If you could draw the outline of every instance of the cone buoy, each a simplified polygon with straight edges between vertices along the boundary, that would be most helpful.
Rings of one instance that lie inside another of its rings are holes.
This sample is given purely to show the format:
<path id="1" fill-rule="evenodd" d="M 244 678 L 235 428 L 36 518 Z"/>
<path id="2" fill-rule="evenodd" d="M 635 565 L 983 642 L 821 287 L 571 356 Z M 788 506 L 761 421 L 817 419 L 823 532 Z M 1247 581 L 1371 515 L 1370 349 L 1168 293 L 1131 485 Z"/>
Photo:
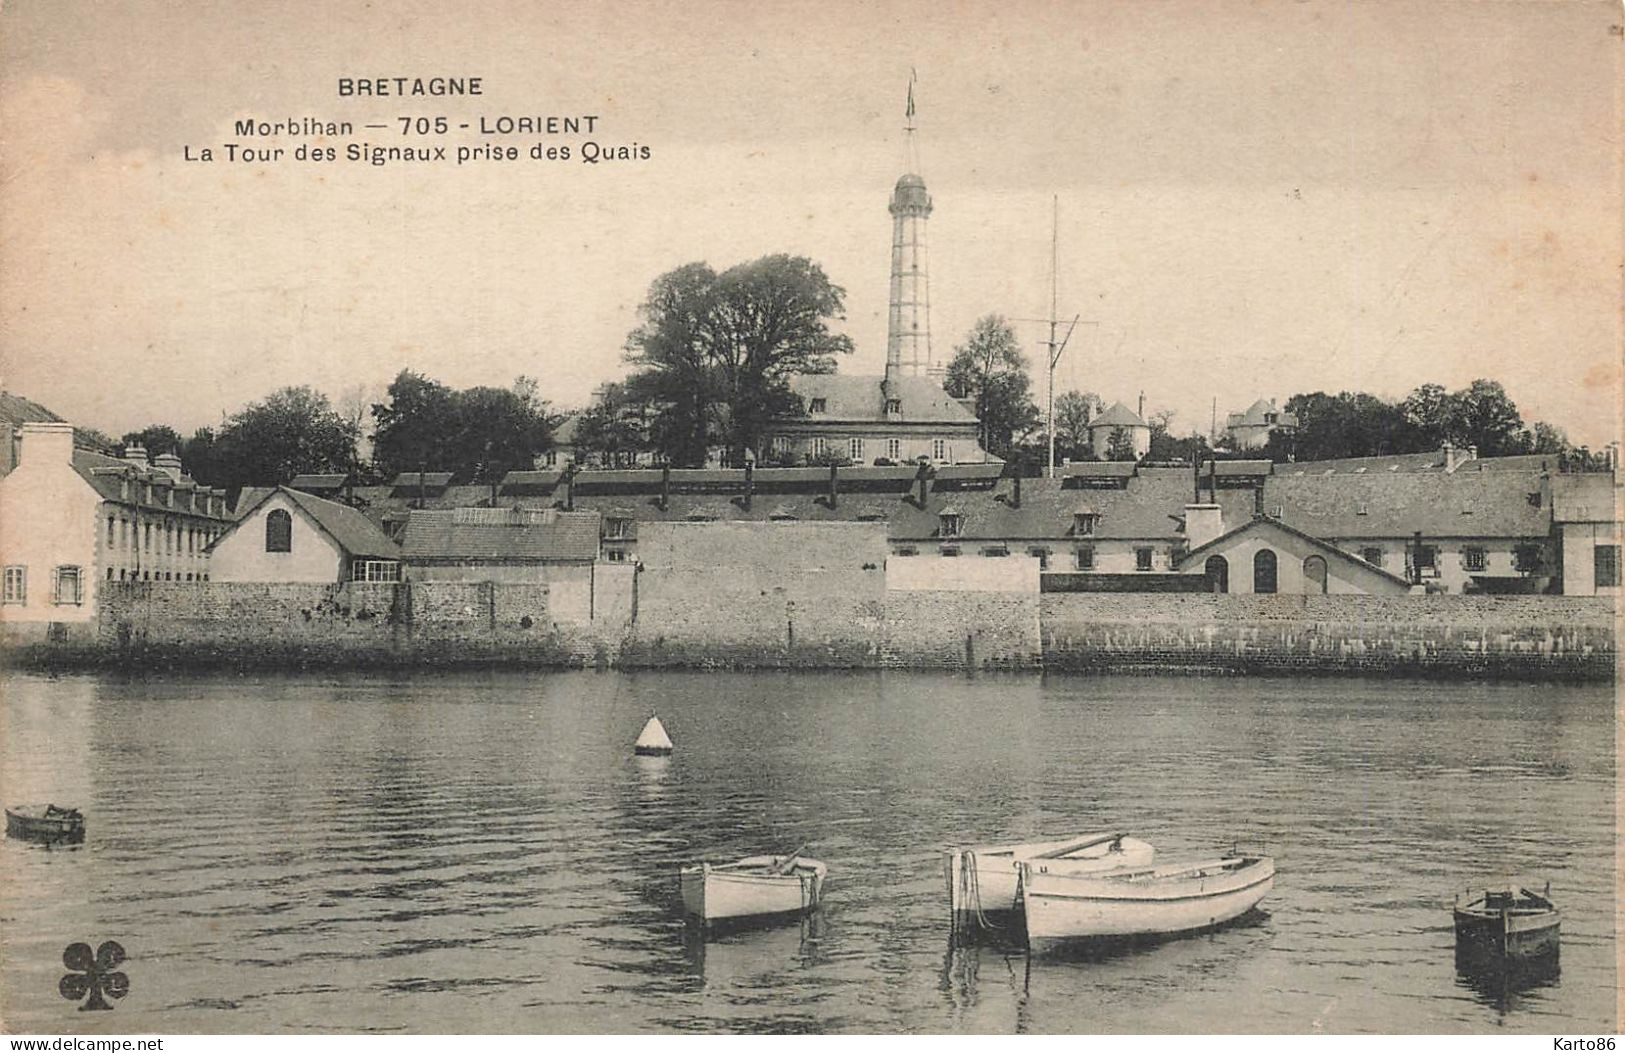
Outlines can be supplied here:
<path id="1" fill-rule="evenodd" d="M 672 753 L 673 745 L 657 716 L 651 717 L 636 740 L 634 748 L 635 755 L 652 756 L 666 756 Z"/>

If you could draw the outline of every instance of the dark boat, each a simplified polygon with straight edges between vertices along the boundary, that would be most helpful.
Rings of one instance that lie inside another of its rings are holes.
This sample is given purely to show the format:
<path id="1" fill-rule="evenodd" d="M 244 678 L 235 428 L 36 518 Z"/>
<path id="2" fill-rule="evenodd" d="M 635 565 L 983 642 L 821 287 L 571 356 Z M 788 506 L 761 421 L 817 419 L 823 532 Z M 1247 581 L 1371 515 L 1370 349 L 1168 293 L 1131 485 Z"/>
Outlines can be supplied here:
<path id="1" fill-rule="evenodd" d="M 1558 951 L 1560 935 L 1560 914 L 1549 898 L 1549 886 L 1541 895 L 1515 885 L 1505 889 L 1490 889 L 1464 902 L 1458 898 L 1453 910 L 1458 952 L 1507 960 L 1531 959 L 1554 954 Z"/>
<path id="2" fill-rule="evenodd" d="M 48 805 L 22 805 L 5 808 L 7 836 L 38 841 L 69 841 L 82 840 L 84 833 L 84 819 L 79 810 Z"/>

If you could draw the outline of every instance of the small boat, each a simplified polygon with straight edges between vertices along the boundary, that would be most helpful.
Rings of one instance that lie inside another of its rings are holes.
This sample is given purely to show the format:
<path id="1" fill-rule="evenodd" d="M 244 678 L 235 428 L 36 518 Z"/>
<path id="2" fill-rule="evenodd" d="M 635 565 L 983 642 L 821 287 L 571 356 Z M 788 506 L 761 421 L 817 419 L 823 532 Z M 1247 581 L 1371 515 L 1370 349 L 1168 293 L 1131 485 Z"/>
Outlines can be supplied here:
<path id="1" fill-rule="evenodd" d="M 61 808 L 53 804 L 39 805 L 22 805 L 5 808 L 7 836 L 35 840 L 61 841 L 82 839 L 84 834 L 84 819 L 79 810 L 71 808 Z"/>
<path id="2" fill-rule="evenodd" d="M 1038 952 L 1068 941 L 1162 938 L 1214 928 L 1251 911 L 1274 886 L 1275 865 L 1269 856 L 1237 856 L 1092 873 L 1069 870 L 1065 862 L 1026 861 L 1021 864 L 1021 891 L 1029 948 Z"/>
<path id="3" fill-rule="evenodd" d="M 827 866 L 822 862 L 799 855 L 798 851 L 784 856 L 750 856 L 728 864 L 703 863 L 681 868 L 679 874 L 681 896 L 686 912 L 705 923 L 751 921 L 800 915 L 811 911 L 819 905 Z"/>
<path id="4" fill-rule="evenodd" d="M 673 745 L 658 717 L 652 716 L 641 731 L 634 744 L 634 754 L 641 756 L 669 756 L 673 751 Z"/>
<path id="5" fill-rule="evenodd" d="M 1464 901 L 1459 895 L 1453 907 L 1458 956 L 1464 953 L 1500 959 L 1530 959 L 1553 954 L 1559 950 L 1561 916 L 1550 899 L 1548 886 L 1541 895 L 1519 886 L 1487 890 Z"/>
<path id="6" fill-rule="evenodd" d="M 999 915 L 1015 911 L 1019 863 L 1029 860 L 1068 860 L 1087 870 L 1103 870 L 1150 865 L 1154 858 L 1153 845 L 1120 833 L 1095 833 L 1033 843 L 977 846 L 952 849 L 945 853 L 944 867 L 949 890 L 951 910 L 956 914 Z"/>

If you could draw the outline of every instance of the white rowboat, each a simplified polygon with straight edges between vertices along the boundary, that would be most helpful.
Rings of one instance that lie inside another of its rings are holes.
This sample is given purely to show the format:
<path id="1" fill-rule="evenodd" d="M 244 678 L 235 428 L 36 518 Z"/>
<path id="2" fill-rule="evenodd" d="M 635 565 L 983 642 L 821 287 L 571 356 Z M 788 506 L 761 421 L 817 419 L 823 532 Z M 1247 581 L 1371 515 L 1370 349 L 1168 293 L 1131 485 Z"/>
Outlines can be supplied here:
<path id="1" fill-rule="evenodd" d="M 1169 936 L 1212 928 L 1239 917 L 1255 907 L 1273 887 L 1275 867 L 1270 857 L 1231 857 L 1101 873 L 1070 872 L 1064 863 L 1029 861 L 1021 864 L 1021 890 L 1029 947 L 1038 952 L 1065 941 Z"/>
<path id="2" fill-rule="evenodd" d="M 1107 870 L 1151 865 L 1155 851 L 1149 843 L 1118 833 L 1097 833 L 1023 844 L 987 845 L 952 849 L 945 853 L 944 866 L 949 889 L 951 911 L 957 913 L 1001 914 L 1015 910 L 1020 863 L 1036 859 L 1066 861 L 1086 870 Z"/>
<path id="3" fill-rule="evenodd" d="M 700 864 L 681 868 L 679 876 L 682 900 L 686 912 L 708 923 L 796 915 L 807 912 L 818 906 L 827 866 L 822 862 L 797 855 L 785 856 L 752 856 L 727 865 Z"/>

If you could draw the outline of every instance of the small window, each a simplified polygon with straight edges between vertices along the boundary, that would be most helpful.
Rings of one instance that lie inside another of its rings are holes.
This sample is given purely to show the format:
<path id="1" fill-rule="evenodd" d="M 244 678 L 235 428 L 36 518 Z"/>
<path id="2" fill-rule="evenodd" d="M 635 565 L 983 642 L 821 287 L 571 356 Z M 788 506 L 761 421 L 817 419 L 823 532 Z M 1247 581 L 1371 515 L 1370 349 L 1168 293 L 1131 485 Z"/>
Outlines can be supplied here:
<path id="1" fill-rule="evenodd" d="M 896 461 L 901 459 L 901 443 L 899 439 L 887 439 L 886 448 L 886 456 L 891 460 Z"/>
<path id="2" fill-rule="evenodd" d="M 617 548 L 614 548 L 605 550 L 605 558 L 607 562 L 621 563 L 626 561 L 627 555 L 625 550 Z"/>
<path id="3" fill-rule="evenodd" d="M 947 538 L 960 536 L 963 530 L 963 516 L 955 513 L 945 513 L 940 516 L 940 536 Z"/>
<path id="4" fill-rule="evenodd" d="M 1543 546 L 1537 543 L 1526 543 L 1515 546 L 1513 554 L 1515 569 L 1523 573 L 1535 573 L 1540 571 L 1544 566 Z"/>
<path id="5" fill-rule="evenodd" d="M 988 546 L 981 549 L 981 555 L 985 557 L 1009 557 L 1010 551 L 1006 545 L 997 545 L 995 546 Z"/>
<path id="6" fill-rule="evenodd" d="M 1377 567 L 1381 567 L 1383 563 L 1383 550 L 1379 547 L 1364 547 L 1361 552 L 1362 559 L 1369 564 Z"/>
<path id="7" fill-rule="evenodd" d="M 106 546 L 110 549 L 115 546 L 116 528 L 116 521 L 115 517 L 109 516 L 106 521 L 107 525 L 106 530 Z"/>
<path id="8" fill-rule="evenodd" d="M 826 412 L 827 402 L 826 398 L 812 398 L 809 402 L 809 413 L 817 414 Z"/>
<path id="9" fill-rule="evenodd" d="M 631 519 L 623 517 L 610 517 L 605 519 L 605 527 L 604 538 L 611 540 L 625 540 L 631 536 Z"/>
<path id="10" fill-rule="evenodd" d="M 547 451 L 544 458 L 544 462 L 547 467 L 556 467 L 558 460 L 558 453 L 556 449 L 552 449 Z"/>
<path id="11" fill-rule="evenodd" d="M 1136 571 L 1148 571 L 1152 570 L 1154 549 L 1147 547 L 1140 547 L 1135 549 Z"/>
<path id="12" fill-rule="evenodd" d="M 1485 549 L 1481 547 L 1468 547 L 1463 549 L 1461 555 L 1463 568 L 1470 572 L 1481 572 L 1485 570 L 1487 565 L 1487 554 Z"/>
<path id="13" fill-rule="evenodd" d="M 849 458 L 855 462 L 861 462 L 864 457 L 864 439 L 855 437 L 849 440 Z"/>
<path id="14" fill-rule="evenodd" d="M 400 580 L 400 563 L 392 560 L 357 560 L 352 563 L 352 580 L 359 582 L 396 582 Z"/>
<path id="15" fill-rule="evenodd" d="M 932 459 L 940 461 L 947 459 L 947 445 L 944 439 L 934 439 L 932 442 Z"/>
<path id="16" fill-rule="evenodd" d="M 1092 571 L 1095 566 L 1095 549 L 1091 546 L 1080 546 L 1075 552 L 1075 561 L 1076 569 L 1080 571 Z"/>
<path id="17" fill-rule="evenodd" d="M 1621 546 L 1616 544 L 1596 545 L 1594 552 L 1594 585 L 1599 588 L 1618 587 L 1621 583 L 1620 552 Z"/>
<path id="18" fill-rule="evenodd" d="M 265 551 L 283 553 L 291 552 L 292 516 L 284 509 L 274 509 L 266 516 L 265 531 Z"/>
<path id="19" fill-rule="evenodd" d="M 1437 550 L 1436 546 L 1423 545 L 1417 547 L 1414 552 L 1415 564 L 1418 568 L 1431 570 L 1437 566 Z"/>
<path id="20" fill-rule="evenodd" d="M 960 549 L 956 546 L 945 546 L 940 549 L 940 555 L 944 557 L 958 557 L 960 554 Z"/>
<path id="21" fill-rule="evenodd" d="M 886 399 L 885 412 L 889 415 L 895 416 L 901 414 L 901 400 L 897 398 Z"/>
<path id="22" fill-rule="evenodd" d="M 827 440 L 823 437 L 814 437 L 811 444 L 813 456 L 818 457 L 826 456 L 828 450 Z"/>
<path id="23" fill-rule="evenodd" d="M 77 605 L 83 603 L 82 574 L 81 568 L 77 566 L 60 566 L 55 569 L 54 602 L 60 605 Z"/>
<path id="24" fill-rule="evenodd" d="M 1047 548 L 1039 547 L 1033 547 L 1028 549 L 1028 555 L 1037 558 L 1039 562 L 1039 567 L 1041 571 L 1048 569 L 1049 551 Z"/>
<path id="25" fill-rule="evenodd" d="M 26 567 L 19 565 L 4 567 L 3 602 L 9 604 L 25 604 L 27 600 L 26 579 Z"/>
<path id="26" fill-rule="evenodd" d="M 895 554 L 899 556 L 914 556 L 918 554 L 918 548 L 914 546 L 899 546 Z"/>
<path id="27" fill-rule="evenodd" d="M 1075 513 L 1074 518 L 1074 536 L 1085 537 L 1094 536 L 1098 515 L 1091 513 Z"/>

